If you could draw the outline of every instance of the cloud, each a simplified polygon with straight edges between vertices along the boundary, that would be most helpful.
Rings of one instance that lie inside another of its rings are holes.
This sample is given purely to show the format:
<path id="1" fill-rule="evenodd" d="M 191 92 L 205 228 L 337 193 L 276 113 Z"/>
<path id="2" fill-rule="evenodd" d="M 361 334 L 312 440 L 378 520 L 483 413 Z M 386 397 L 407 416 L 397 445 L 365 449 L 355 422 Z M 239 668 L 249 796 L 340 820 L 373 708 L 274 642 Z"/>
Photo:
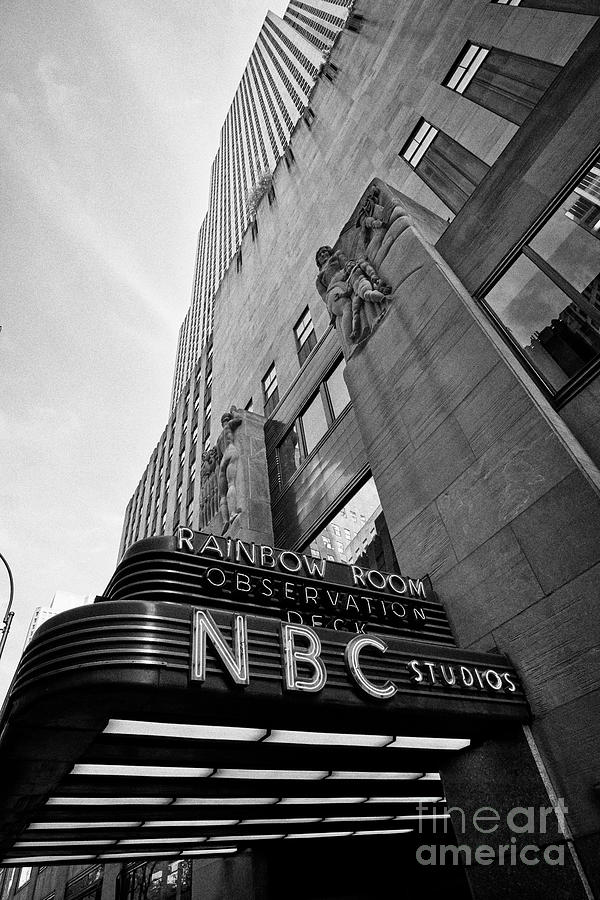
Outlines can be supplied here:
<path id="1" fill-rule="evenodd" d="M 25 179 L 32 193 L 49 218 L 66 233 L 75 246 L 84 246 L 95 254 L 116 281 L 128 287 L 138 297 L 146 312 L 174 332 L 173 310 L 148 279 L 142 266 L 119 236 L 114 233 L 108 224 L 92 214 L 90 204 L 83 201 L 73 186 L 66 181 L 63 173 L 70 171 L 61 157 L 57 162 L 49 146 L 50 141 L 34 115 L 13 90 L 0 93 L 0 141 L 13 165 Z M 53 115 L 60 118 L 64 124 L 68 118 L 75 129 L 73 90 L 59 83 L 54 77 L 58 63 L 50 57 L 42 64 L 40 77 L 46 89 L 46 100 Z M 120 297 L 117 289 L 115 296 Z"/>
<path id="2" fill-rule="evenodd" d="M 74 126 L 75 106 L 79 99 L 79 92 L 73 84 L 69 84 L 59 78 L 59 74 L 61 70 L 61 63 L 55 55 L 45 55 L 39 60 L 37 68 L 37 75 L 43 87 L 47 111 L 51 117 L 57 120 L 63 125 Z"/>

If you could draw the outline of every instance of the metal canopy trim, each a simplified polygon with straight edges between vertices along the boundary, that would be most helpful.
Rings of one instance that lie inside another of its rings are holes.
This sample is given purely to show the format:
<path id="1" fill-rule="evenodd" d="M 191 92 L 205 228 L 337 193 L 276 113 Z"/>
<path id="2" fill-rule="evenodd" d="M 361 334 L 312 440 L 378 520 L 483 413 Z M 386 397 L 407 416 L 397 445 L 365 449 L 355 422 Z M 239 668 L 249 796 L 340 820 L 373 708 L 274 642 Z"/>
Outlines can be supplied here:
<path id="1" fill-rule="evenodd" d="M 313 613 L 319 615 L 321 627 L 359 628 L 361 623 L 371 632 L 400 635 L 415 640 L 455 644 L 445 611 L 433 589 L 429 577 L 414 579 L 391 573 L 364 570 L 354 566 L 245 542 L 229 540 L 184 528 L 178 531 L 192 536 L 181 540 L 174 536 L 147 538 L 134 543 L 124 555 L 105 591 L 105 600 L 169 599 L 175 602 L 195 603 L 225 610 L 242 610 L 255 615 L 310 622 Z"/>
<path id="2" fill-rule="evenodd" d="M 230 853 L 262 840 L 404 834 L 417 826 L 426 829 L 445 817 L 440 770 L 449 757 L 488 735 L 527 719 L 527 706 L 514 672 L 503 657 L 385 635 L 386 653 L 364 647 L 363 672 L 376 684 L 392 679 L 398 690 L 390 700 L 377 700 L 362 691 L 349 675 L 344 654 L 352 634 L 322 630 L 319 634 L 327 681 L 318 693 L 288 692 L 283 685 L 281 621 L 247 615 L 249 684 L 235 685 L 211 642 L 207 639 L 205 680 L 192 679 L 192 607 L 157 599 L 101 603 L 60 614 L 42 626 L 24 654 L 3 714 L 0 762 L 9 775 L 0 790 L 0 852 L 5 865 Z M 500 693 L 488 685 L 443 684 L 438 675 L 431 684 L 425 674 L 444 666 L 473 673 L 495 670 L 508 674 L 516 689 Z M 231 649 L 233 614 L 215 609 L 209 613 Z M 421 684 L 410 674 L 409 661 L 423 660 Z"/>

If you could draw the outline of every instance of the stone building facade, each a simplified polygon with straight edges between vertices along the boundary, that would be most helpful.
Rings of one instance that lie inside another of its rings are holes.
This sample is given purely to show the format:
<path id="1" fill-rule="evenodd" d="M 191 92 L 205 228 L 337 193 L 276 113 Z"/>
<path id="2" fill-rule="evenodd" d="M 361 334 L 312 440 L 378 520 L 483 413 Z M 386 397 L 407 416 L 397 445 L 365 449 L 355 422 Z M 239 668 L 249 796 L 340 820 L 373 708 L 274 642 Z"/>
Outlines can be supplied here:
<path id="1" fill-rule="evenodd" d="M 523 679 L 534 716 L 530 729 L 467 754 L 446 783 L 471 780 L 473 809 L 511 793 L 498 774 L 510 772 L 518 798 L 518 770 L 534 767 L 540 798 L 564 797 L 568 812 L 561 832 L 569 865 L 550 882 L 557 897 L 598 896 L 599 777 L 598 576 L 600 569 L 600 457 L 598 251 L 600 120 L 600 10 L 591 2 L 451 3 L 381 1 L 364 10 L 361 31 L 342 33 L 331 56 L 336 80 L 321 79 L 311 99 L 311 117 L 301 121 L 292 136 L 293 162 L 277 165 L 273 201 L 258 208 L 258 232 L 247 231 L 241 245 L 243 264 L 229 269 L 215 298 L 214 333 L 127 512 L 122 544 L 181 524 L 199 527 L 202 487 L 187 463 L 194 443 L 216 444 L 220 414 L 235 405 L 251 432 L 265 435 L 254 477 L 269 488 L 269 503 L 236 524 L 235 536 L 267 535 L 275 546 L 321 553 L 342 534 L 355 497 L 368 486 L 373 501 L 355 511 L 374 523 L 385 568 L 431 575 L 461 647 L 506 652 Z M 372 310 L 359 340 L 351 339 L 347 321 L 353 302 L 366 316 L 360 296 L 322 297 L 316 287 L 315 253 L 326 245 L 352 259 L 366 257 L 391 290 L 383 309 Z M 468 872 L 474 895 L 508 896 L 500 873 L 481 867 Z M 549 889 L 538 869 L 520 872 L 522 897 L 546 896 Z M 357 528 L 335 548 L 350 561 L 366 551 Z M 249 513 L 253 479 L 248 477 L 241 506 Z M 207 382 L 214 416 L 201 417 Z M 362 228 L 368 198 L 377 226 Z M 341 371 L 350 402 L 342 400 Z M 220 529 L 216 515 L 204 527 Z M 311 331 L 315 345 L 302 352 Z"/>

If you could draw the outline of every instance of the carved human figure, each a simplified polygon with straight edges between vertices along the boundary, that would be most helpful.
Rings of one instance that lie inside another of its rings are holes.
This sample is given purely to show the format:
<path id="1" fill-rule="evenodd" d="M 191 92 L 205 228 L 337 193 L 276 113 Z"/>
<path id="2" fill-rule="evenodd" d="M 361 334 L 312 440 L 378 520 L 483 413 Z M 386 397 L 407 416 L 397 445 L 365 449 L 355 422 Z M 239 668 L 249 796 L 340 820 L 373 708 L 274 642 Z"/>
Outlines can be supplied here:
<path id="1" fill-rule="evenodd" d="M 387 297 L 391 292 L 391 287 L 382 279 L 369 261 L 364 257 L 349 260 L 341 250 L 335 251 L 330 246 L 323 246 L 317 251 L 316 260 L 319 271 L 316 281 L 317 290 L 327 306 L 333 324 L 340 329 L 342 342 L 347 354 L 352 351 L 351 344 L 362 340 L 370 333 L 372 324 L 384 315 L 388 304 Z"/>
<path id="2" fill-rule="evenodd" d="M 232 406 L 229 412 L 223 414 L 221 418 L 222 430 L 217 440 L 217 455 L 220 459 L 218 473 L 218 488 L 219 506 L 222 522 L 222 535 L 226 532 L 242 510 L 237 504 L 237 491 L 236 484 L 238 464 L 240 456 L 239 451 L 235 444 L 235 431 L 242 423 L 242 418 L 236 414 L 237 410 Z"/>
<path id="3" fill-rule="evenodd" d="M 370 321 L 379 319 L 386 309 L 386 294 L 390 293 L 390 288 L 378 275 L 376 271 L 366 258 L 361 258 L 347 261 L 344 269 L 348 284 L 351 289 L 352 329 L 350 336 L 353 341 L 357 341 L 370 332 Z M 366 303 L 370 305 L 373 314 L 365 317 L 366 321 L 363 323 L 361 314 Z"/>
<path id="4" fill-rule="evenodd" d="M 378 229 L 383 227 L 383 220 L 384 208 L 380 203 L 380 190 L 374 186 L 367 194 L 357 214 L 356 227 L 360 228 L 363 246 L 366 249 L 371 239 L 373 229 Z"/>
<path id="5" fill-rule="evenodd" d="M 202 452 L 202 458 L 200 470 L 200 478 L 201 490 L 200 494 L 201 512 L 200 520 L 202 526 L 206 526 L 214 516 L 218 507 L 218 487 L 216 478 L 217 458 L 217 449 L 214 447 Z"/>
<path id="6" fill-rule="evenodd" d="M 317 291 L 327 306 L 330 316 L 330 322 L 340 329 L 343 335 L 349 335 L 350 330 L 349 326 L 351 318 L 350 299 L 351 289 L 346 279 L 345 268 L 348 259 L 342 251 L 334 251 L 330 246 L 324 246 L 319 248 L 316 254 L 316 261 L 319 271 L 316 281 Z"/>
<path id="7" fill-rule="evenodd" d="M 201 484 L 205 483 L 216 468 L 216 464 L 217 452 L 215 447 L 202 452 L 201 460 L 200 477 Z"/>

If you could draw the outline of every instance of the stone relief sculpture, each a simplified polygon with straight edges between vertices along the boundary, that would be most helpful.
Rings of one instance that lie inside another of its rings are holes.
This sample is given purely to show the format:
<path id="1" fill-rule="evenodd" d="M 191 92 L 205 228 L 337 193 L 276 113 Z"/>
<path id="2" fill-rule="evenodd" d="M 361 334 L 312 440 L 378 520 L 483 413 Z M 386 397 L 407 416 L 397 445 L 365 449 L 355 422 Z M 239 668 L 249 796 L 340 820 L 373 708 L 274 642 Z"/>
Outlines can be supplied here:
<path id="1" fill-rule="evenodd" d="M 364 256 L 357 259 L 348 259 L 342 250 L 334 251 L 330 246 L 322 246 L 317 250 L 316 261 L 319 271 L 316 281 L 317 290 L 327 306 L 331 321 L 340 332 L 340 337 L 347 356 L 351 355 L 355 346 L 367 338 L 375 325 L 385 314 L 389 302 L 387 298 L 392 289 L 381 279 L 372 264 Z"/>
<path id="2" fill-rule="evenodd" d="M 380 192 L 377 187 L 373 187 L 366 194 L 364 201 L 357 214 L 356 227 L 360 228 L 363 248 L 365 251 L 372 237 L 373 229 L 384 228 L 384 208 L 380 201 Z"/>
<path id="3" fill-rule="evenodd" d="M 203 450 L 200 469 L 200 528 L 206 527 L 213 517 L 217 514 L 219 507 L 218 497 L 217 468 L 217 451 L 215 447 L 204 451 Z"/>
<path id="4" fill-rule="evenodd" d="M 391 292 L 391 288 L 383 282 L 372 265 L 364 258 L 348 261 L 344 269 L 351 292 L 352 328 L 350 338 L 356 342 L 367 336 L 371 330 L 371 322 L 380 320 L 386 309 L 386 295 Z M 368 316 L 364 304 L 369 304 L 372 312 Z"/>
<path id="5" fill-rule="evenodd" d="M 233 405 L 229 412 L 223 414 L 221 418 L 222 430 L 218 438 L 216 447 L 218 463 L 218 493 L 219 507 L 222 523 L 222 534 L 225 534 L 242 510 L 238 507 L 236 479 L 240 454 L 235 442 L 235 431 L 242 423 L 242 417 L 236 414 L 238 411 Z"/>
<path id="6" fill-rule="evenodd" d="M 216 448 L 212 448 L 202 452 L 200 472 L 200 476 L 201 484 L 204 484 L 210 476 L 216 470 L 217 454 Z"/>

